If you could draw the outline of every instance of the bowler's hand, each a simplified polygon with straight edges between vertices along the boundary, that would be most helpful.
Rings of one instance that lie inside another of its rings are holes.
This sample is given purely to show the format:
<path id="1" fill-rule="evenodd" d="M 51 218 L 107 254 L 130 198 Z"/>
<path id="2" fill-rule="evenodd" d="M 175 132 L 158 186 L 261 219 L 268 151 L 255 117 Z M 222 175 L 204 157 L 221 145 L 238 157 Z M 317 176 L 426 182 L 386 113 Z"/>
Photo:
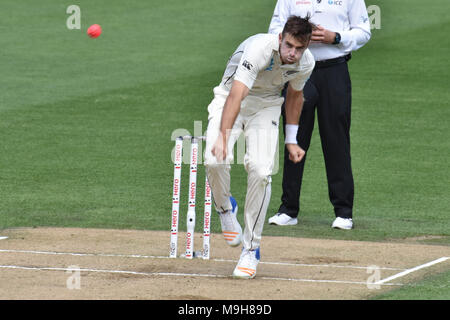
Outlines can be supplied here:
<path id="1" fill-rule="evenodd" d="M 224 137 L 221 132 L 213 146 L 211 151 L 212 153 L 216 158 L 219 163 L 223 162 L 226 159 L 227 155 L 227 144 L 226 137 Z"/>
<path id="2" fill-rule="evenodd" d="M 315 29 L 314 29 L 312 33 L 311 40 L 313 42 L 319 42 L 328 44 L 332 44 L 334 42 L 336 34 L 332 31 L 326 29 L 320 25 L 317 25 Z"/>
<path id="3" fill-rule="evenodd" d="M 289 159 L 295 163 L 296 163 L 300 162 L 303 158 L 305 154 L 305 151 L 297 144 L 286 144 L 286 148 L 288 149 L 289 153 Z"/>

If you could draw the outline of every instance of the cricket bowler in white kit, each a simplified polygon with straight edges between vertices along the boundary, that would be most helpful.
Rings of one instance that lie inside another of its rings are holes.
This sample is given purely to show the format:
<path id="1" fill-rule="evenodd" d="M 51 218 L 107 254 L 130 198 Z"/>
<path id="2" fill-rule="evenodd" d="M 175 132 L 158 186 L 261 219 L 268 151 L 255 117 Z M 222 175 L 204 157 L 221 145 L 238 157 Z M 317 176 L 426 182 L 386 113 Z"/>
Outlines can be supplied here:
<path id="1" fill-rule="evenodd" d="M 243 248 L 240 259 L 232 276 L 243 278 L 254 278 L 260 257 L 260 244 L 265 218 L 271 195 L 271 178 L 278 142 L 278 128 L 282 104 L 284 100 L 280 93 L 285 83 L 289 82 L 286 103 L 287 122 L 285 143 L 290 153 L 290 159 L 297 163 L 303 158 L 305 152 L 297 145 L 296 136 L 299 119 L 303 103 L 303 88 L 314 67 L 314 58 L 307 48 L 310 41 L 312 26 L 307 19 L 294 16 L 289 18 L 283 30 L 279 35 L 269 34 L 258 34 L 250 37 L 240 44 L 229 60 L 220 85 L 214 88 L 214 98 L 208 107 L 209 112 L 205 154 L 204 160 L 216 210 L 219 212 L 223 234 L 229 245 L 236 246 L 243 242 Z M 247 189 L 244 211 L 245 228 L 243 233 L 236 216 L 238 207 L 230 191 L 230 172 L 234 146 L 241 133 L 244 134 L 246 145 L 244 165 L 248 174 Z"/>

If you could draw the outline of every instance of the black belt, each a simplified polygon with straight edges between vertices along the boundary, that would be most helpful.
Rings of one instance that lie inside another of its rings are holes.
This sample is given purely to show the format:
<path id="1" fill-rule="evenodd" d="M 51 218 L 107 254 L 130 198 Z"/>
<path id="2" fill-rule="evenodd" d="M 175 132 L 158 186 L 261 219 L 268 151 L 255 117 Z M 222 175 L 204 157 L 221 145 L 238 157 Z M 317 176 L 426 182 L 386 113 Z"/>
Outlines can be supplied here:
<path id="1" fill-rule="evenodd" d="M 315 62 L 315 68 L 321 68 L 328 67 L 332 65 L 339 64 L 345 62 L 346 62 L 351 59 L 351 53 L 348 55 L 326 60 L 318 61 Z"/>

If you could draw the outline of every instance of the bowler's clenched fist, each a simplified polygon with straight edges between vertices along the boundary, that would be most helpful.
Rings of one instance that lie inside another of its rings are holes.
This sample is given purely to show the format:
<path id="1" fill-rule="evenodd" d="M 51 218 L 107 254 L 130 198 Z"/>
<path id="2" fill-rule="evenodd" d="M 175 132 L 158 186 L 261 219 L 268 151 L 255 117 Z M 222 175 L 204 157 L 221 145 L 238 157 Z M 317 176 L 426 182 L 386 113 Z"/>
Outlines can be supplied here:
<path id="1" fill-rule="evenodd" d="M 300 162 L 303 158 L 305 154 L 305 151 L 297 144 L 286 144 L 286 148 L 288 149 L 289 153 L 289 159 L 295 163 L 296 163 Z"/>

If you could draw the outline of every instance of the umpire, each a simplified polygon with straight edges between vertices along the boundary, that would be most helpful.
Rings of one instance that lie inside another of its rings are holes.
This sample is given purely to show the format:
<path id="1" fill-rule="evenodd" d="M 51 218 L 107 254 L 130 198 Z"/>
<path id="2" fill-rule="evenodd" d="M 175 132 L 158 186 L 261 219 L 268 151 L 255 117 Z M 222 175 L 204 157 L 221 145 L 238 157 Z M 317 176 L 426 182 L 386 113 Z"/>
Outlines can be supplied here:
<path id="1" fill-rule="evenodd" d="M 351 52 L 360 48 L 368 42 L 371 36 L 369 20 L 364 0 L 279 0 L 276 5 L 268 33 L 280 33 L 280 28 L 290 15 L 300 15 L 312 10 L 314 12 L 311 21 L 317 26 L 312 35 L 312 41 L 309 48 L 314 56 L 316 63 L 314 70 L 304 89 L 304 105 L 297 130 L 297 140 L 302 149 L 306 151 L 306 155 L 300 163 L 294 163 L 289 160 L 289 154 L 285 148 L 281 205 L 276 215 L 269 219 L 269 224 L 282 225 L 296 225 L 300 206 L 300 193 L 303 173 L 314 125 L 316 109 L 328 183 L 329 198 L 334 208 L 336 218 L 332 224 L 333 228 L 349 230 L 353 228 L 353 215 L 354 183 L 351 165 L 350 142 L 351 100 L 351 83 L 347 64 L 351 57 Z M 284 108 L 282 114 L 285 121 Z"/>

